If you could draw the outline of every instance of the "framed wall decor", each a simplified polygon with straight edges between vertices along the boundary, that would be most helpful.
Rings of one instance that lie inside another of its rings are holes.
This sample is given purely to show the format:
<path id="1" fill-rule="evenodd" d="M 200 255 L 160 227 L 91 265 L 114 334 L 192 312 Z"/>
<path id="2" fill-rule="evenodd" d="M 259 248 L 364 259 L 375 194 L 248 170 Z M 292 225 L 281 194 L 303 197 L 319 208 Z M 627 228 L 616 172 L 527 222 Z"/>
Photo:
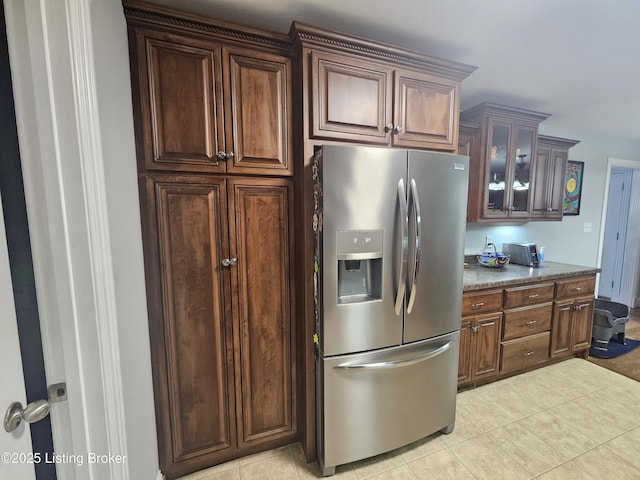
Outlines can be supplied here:
<path id="1" fill-rule="evenodd" d="M 582 192 L 582 184 L 584 168 L 584 162 L 578 161 L 574 161 L 568 160 L 565 181 L 563 208 L 563 215 L 579 215 Z"/>

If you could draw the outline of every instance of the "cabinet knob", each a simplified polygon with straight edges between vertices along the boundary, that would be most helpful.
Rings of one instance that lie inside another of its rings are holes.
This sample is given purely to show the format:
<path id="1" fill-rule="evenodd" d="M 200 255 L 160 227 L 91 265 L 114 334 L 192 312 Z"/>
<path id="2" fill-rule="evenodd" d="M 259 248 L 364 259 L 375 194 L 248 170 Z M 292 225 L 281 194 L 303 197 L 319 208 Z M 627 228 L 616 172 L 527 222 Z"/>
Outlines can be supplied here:
<path id="1" fill-rule="evenodd" d="M 233 159 L 234 157 L 234 153 L 231 151 L 230 151 L 226 153 L 226 159 L 229 160 Z"/>
<path id="2" fill-rule="evenodd" d="M 394 129 L 394 133 L 399 134 L 403 129 L 401 125 L 397 125 Z"/>
<path id="3" fill-rule="evenodd" d="M 392 123 L 390 123 L 385 126 L 385 132 L 392 132 L 394 129 L 394 127 Z"/>
<path id="4" fill-rule="evenodd" d="M 223 259 L 221 262 L 222 265 L 226 267 L 230 266 L 235 265 L 238 263 L 238 259 L 236 258 L 229 258 L 231 259 L 226 258 L 228 259 Z"/>
<path id="5" fill-rule="evenodd" d="M 471 330 L 474 332 L 478 332 L 480 327 L 476 325 L 476 326 L 471 327 Z"/>
<path id="6" fill-rule="evenodd" d="M 552 207 L 548 207 L 546 210 L 548 211 L 546 212 L 552 212 L 553 211 Z"/>
<path id="7" fill-rule="evenodd" d="M 217 152 L 216 156 L 219 160 L 223 161 L 227 159 L 227 155 L 224 151 L 221 151 Z"/>

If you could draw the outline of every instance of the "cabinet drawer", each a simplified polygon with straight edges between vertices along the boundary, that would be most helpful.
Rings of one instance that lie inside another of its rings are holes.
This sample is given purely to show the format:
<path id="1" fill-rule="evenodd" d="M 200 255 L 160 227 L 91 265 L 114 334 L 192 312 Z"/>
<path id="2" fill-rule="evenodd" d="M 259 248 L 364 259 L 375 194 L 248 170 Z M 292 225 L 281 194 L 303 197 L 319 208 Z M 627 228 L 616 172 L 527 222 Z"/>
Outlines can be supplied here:
<path id="1" fill-rule="evenodd" d="M 508 340 L 538 333 L 550 330 L 552 314 L 553 304 L 550 302 L 545 304 L 518 308 L 519 309 L 508 310 L 504 312 L 504 317 L 503 340 Z"/>
<path id="2" fill-rule="evenodd" d="M 595 276 L 588 277 L 574 278 L 556 281 L 556 298 L 562 298 L 583 295 L 590 295 L 594 293 L 595 289 Z"/>
<path id="3" fill-rule="evenodd" d="M 501 288 L 496 290 L 482 290 L 463 293 L 462 315 L 466 315 L 478 313 L 502 310 L 502 292 Z"/>
<path id="4" fill-rule="evenodd" d="M 508 372 L 543 363 L 549 360 L 550 331 L 542 333 L 504 342 L 501 344 L 501 372 Z"/>
<path id="5" fill-rule="evenodd" d="M 505 308 L 512 308 L 547 302 L 552 300 L 554 296 L 554 283 L 544 283 L 542 284 L 528 285 L 510 288 L 505 289 Z"/>

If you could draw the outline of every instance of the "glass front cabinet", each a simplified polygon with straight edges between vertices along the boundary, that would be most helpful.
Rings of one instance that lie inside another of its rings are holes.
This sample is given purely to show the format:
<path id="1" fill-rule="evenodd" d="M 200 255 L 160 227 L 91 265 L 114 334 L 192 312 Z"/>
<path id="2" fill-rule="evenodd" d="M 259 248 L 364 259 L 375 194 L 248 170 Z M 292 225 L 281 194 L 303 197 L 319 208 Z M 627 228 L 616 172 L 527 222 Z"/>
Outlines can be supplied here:
<path id="1" fill-rule="evenodd" d="M 461 121 L 479 125 L 475 140 L 469 149 L 470 165 L 468 215 L 469 222 L 526 221 L 531 218 L 533 191 L 535 179 L 532 174 L 535 170 L 535 154 L 538 124 L 550 115 L 511 107 L 487 103 L 483 103 L 461 113 Z"/>

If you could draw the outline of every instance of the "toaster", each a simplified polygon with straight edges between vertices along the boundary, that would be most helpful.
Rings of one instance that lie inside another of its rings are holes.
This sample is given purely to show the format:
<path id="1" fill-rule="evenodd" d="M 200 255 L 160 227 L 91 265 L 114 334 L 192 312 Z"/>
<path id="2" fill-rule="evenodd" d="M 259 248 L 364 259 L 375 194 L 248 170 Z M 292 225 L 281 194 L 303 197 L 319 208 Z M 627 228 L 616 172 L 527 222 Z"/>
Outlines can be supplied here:
<path id="1" fill-rule="evenodd" d="M 503 253 L 510 255 L 510 263 L 536 267 L 539 267 L 539 262 L 538 249 L 536 243 L 503 243 Z"/>

